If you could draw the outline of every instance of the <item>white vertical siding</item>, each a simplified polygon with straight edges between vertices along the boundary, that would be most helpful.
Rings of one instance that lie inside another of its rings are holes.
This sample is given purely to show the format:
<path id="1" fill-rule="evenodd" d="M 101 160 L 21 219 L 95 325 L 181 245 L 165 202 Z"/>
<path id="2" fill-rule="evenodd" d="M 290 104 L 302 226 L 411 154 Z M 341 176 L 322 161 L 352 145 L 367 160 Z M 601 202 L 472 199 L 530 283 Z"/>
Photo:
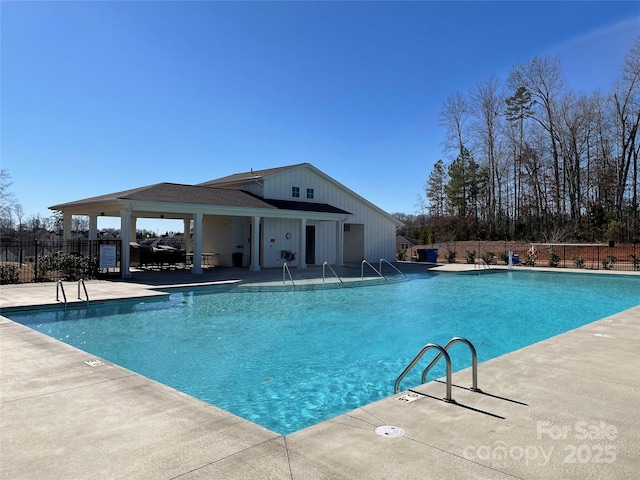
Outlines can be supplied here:
<path id="1" fill-rule="evenodd" d="M 310 169 L 302 167 L 288 170 L 264 179 L 264 197 L 268 198 L 314 202 L 329 204 L 352 213 L 347 216 L 346 223 L 360 224 L 364 225 L 364 259 L 371 261 L 378 261 L 381 257 L 390 261 L 395 260 L 395 248 L 396 228 L 394 222 L 358 197 L 330 182 Z M 332 252 L 335 258 L 335 226 L 331 237 L 330 230 L 320 236 L 316 226 L 316 263 L 325 255 L 322 245 L 334 244 Z M 294 185 L 300 188 L 300 198 L 291 198 L 291 190 Z M 314 199 L 309 201 L 306 197 L 306 188 L 314 188 Z"/>
<path id="2" fill-rule="evenodd" d="M 334 266 L 337 262 L 337 246 L 336 242 L 337 238 L 336 232 L 337 222 L 333 221 L 323 221 L 318 223 L 309 222 L 310 225 L 315 225 L 315 233 L 316 237 L 315 242 L 315 261 L 317 265 L 322 265 L 325 261 Z"/>
<path id="3" fill-rule="evenodd" d="M 299 255 L 300 227 L 300 220 L 290 219 L 264 218 L 262 226 L 263 239 L 262 254 L 262 266 L 266 268 L 280 267 L 286 262 L 288 266 L 295 266 L 299 265 L 300 259 Z M 281 251 L 289 251 L 296 254 L 295 260 L 287 260 L 281 256 Z M 286 237 L 288 233 L 290 238 Z"/>

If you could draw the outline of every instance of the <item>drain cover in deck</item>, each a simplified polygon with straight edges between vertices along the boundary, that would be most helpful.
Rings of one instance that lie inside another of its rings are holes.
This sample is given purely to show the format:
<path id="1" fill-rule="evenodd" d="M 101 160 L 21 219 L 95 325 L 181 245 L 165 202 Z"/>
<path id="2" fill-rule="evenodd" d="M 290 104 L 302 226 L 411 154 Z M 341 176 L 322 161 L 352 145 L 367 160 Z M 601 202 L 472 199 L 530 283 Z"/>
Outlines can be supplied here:
<path id="1" fill-rule="evenodd" d="M 394 426 L 390 426 L 384 425 L 386 426 L 380 426 L 375 429 L 375 433 L 380 436 L 391 438 L 399 438 L 404 436 L 405 430 L 399 427 Z"/>

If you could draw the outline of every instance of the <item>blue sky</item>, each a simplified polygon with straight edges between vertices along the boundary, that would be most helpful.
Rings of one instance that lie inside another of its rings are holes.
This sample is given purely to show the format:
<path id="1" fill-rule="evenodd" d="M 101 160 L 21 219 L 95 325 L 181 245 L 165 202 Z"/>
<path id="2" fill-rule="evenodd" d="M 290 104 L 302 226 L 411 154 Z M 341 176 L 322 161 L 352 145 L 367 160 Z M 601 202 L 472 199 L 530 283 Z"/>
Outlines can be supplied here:
<path id="1" fill-rule="evenodd" d="M 165 181 L 192 184 L 243 171 L 309 162 L 388 212 L 417 213 L 417 200 L 434 163 L 440 158 L 451 160 L 442 152 L 444 133 L 437 120 L 443 101 L 457 90 L 464 93 L 493 74 L 505 77 L 512 66 L 543 54 L 560 57 L 569 86 L 581 91 L 609 90 L 619 74 L 623 58 L 640 34 L 640 4 L 636 2 L 176 2 L 165 1 L 37 2 L 2 1 L 1 6 L 1 163 L 12 176 L 12 190 L 27 215 L 51 215 L 50 205 Z M 137 227 L 165 230 L 170 226 L 147 221 Z M 99 228 L 120 225 L 103 218 Z"/>

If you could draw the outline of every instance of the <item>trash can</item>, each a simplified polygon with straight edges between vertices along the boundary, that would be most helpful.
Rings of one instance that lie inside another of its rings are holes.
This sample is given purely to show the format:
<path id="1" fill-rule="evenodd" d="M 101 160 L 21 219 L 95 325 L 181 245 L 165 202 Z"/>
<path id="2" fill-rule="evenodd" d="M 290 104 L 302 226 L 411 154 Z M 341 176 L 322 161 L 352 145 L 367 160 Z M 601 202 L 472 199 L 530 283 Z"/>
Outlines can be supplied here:
<path id="1" fill-rule="evenodd" d="M 236 252 L 232 254 L 232 263 L 233 267 L 242 267 L 243 265 L 243 253 L 241 252 Z"/>
<path id="2" fill-rule="evenodd" d="M 416 249 L 417 259 L 418 262 L 425 262 L 426 260 L 426 254 L 425 249 Z"/>
<path id="3" fill-rule="evenodd" d="M 426 249 L 426 261 L 430 263 L 436 263 L 437 261 L 438 249 Z"/>

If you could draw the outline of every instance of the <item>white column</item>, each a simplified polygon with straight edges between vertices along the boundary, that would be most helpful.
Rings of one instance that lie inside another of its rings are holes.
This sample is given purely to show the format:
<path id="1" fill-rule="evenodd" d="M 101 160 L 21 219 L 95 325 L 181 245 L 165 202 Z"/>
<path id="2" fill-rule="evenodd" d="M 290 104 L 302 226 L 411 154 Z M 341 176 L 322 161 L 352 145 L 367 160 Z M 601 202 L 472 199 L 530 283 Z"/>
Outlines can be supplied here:
<path id="1" fill-rule="evenodd" d="M 183 228 L 185 243 L 185 251 L 188 252 L 191 250 L 192 246 L 192 242 L 190 234 L 191 221 L 192 220 L 187 218 L 183 220 Z"/>
<path id="2" fill-rule="evenodd" d="M 130 241 L 136 242 L 137 240 L 137 217 L 132 217 L 131 220 L 130 224 L 130 228 L 131 234 Z"/>
<path id="3" fill-rule="evenodd" d="M 70 240 L 72 235 L 72 215 L 68 213 L 64 212 L 63 213 L 63 240 L 66 241 Z"/>
<path id="4" fill-rule="evenodd" d="M 95 212 L 91 212 L 89 215 L 89 240 L 97 240 L 97 220 L 98 214 Z"/>
<path id="5" fill-rule="evenodd" d="M 252 221 L 251 244 L 250 246 L 251 250 L 251 258 L 250 271 L 260 271 L 259 253 L 260 239 L 260 216 L 254 216 Z"/>
<path id="6" fill-rule="evenodd" d="M 191 271 L 192 274 L 203 274 L 201 263 L 202 259 L 202 229 L 203 213 L 196 213 L 193 218 L 194 222 L 193 256 L 193 263 Z"/>
<path id="7" fill-rule="evenodd" d="M 130 278 L 131 275 L 130 270 L 130 253 L 131 231 L 131 210 L 120 210 L 121 222 L 120 234 L 121 238 L 121 248 L 120 265 L 122 278 Z"/>
<path id="8" fill-rule="evenodd" d="M 344 266 L 343 260 L 344 252 L 344 220 L 340 220 L 336 222 L 337 224 L 337 250 L 336 255 L 337 253 L 336 264 L 339 266 Z"/>
<path id="9" fill-rule="evenodd" d="M 307 269 L 306 258 L 306 231 L 307 219 L 301 219 L 300 246 L 298 256 L 298 267 L 303 269 Z"/>

